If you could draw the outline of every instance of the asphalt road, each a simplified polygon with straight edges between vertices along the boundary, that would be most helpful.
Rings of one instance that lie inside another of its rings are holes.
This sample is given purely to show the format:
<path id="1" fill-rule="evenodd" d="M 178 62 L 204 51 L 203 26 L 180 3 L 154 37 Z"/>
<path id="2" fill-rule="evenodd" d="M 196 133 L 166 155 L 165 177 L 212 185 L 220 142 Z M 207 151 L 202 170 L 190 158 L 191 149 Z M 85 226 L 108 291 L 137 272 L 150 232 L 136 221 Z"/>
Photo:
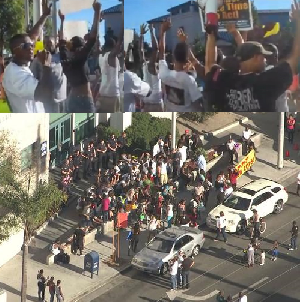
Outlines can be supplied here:
<path id="1" fill-rule="evenodd" d="M 287 249 L 290 239 L 291 221 L 296 220 L 300 225 L 300 197 L 294 195 L 295 185 L 288 186 L 289 199 L 282 213 L 277 215 L 273 214 L 266 218 L 267 227 L 261 247 L 267 250 L 271 249 L 274 240 L 278 240 L 280 244 L 278 261 L 274 262 L 270 260 L 271 256 L 267 254 L 265 267 L 257 265 L 249 269 L 241 261 L 241 250 L 247 247 L 249 239 L 244 236 L 238 236 L 234 234 L 229 235 L 228 244 L 213 241 L 215 234 L 204 227 L 206 242 L 201 252 L 195 259 L 195 264 L 190 275 L 191 282 L 189 291 L 179 292 L 174 301 L 205 301 L 209 302 L 216 301 L 215 291 L 223 290 L 225 294 L 235 296 L 242 290 L 247 291 L 248 302 L 293 302 L 300 301 L 300 290 L 299 286 L 300 280 L 300 249 L 291 252 Z M 166 293 L 170 288 L 169 276 L 154 276 L 143 273 L 130 268 L 117 277 L 111 282 L 85 297 L 80 301 L 89 301 L 98 302 L 102 301 L 119 302 L 149 302 L 168 301 Z"/>

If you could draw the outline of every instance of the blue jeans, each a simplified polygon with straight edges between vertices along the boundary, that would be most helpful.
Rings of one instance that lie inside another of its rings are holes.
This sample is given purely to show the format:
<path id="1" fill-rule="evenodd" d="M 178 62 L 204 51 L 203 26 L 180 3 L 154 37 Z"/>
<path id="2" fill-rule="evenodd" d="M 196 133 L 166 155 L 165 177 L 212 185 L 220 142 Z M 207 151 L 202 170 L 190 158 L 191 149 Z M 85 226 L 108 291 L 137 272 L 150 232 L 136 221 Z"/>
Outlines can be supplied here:
<path id="1" fill-rule="evenodd" d="M 297 248 L 296 243 L 297 245 L 297 237 L 292 237 L 291 240 L 291 247 L 292 249 L 296 249 Z"/>
<path id="2" fill-rule="evenodd" d="M 53 292 L 54 293 L 50 293 L 50 302 L 54 302 L 55 293 Z"/>
<path id="3" fill-rule="evenodd" d="M 224 238 L 224 242 L 228 241 L 227 240 L 227 236 L 225 231 L 225 227 L 220 229 L 222 230 L 220 231 L 221 230 L 217 229 L 217 235 L 216 239 L 219 240 L 220 234 L 221 232 L 223 237 Z"/>
<path id="4" fill-rule="evenodd" d="M 177 289 L 177 274 L 175 275 L 171 275 L 171 289 Z"/>
<path id="5" fill-rule="evenodd" d="M 70 113 L 95 113 L 95 108 L 93 100 L 94 99 L 90 96 L 80 96 L 72 95 L 72 92 L 71 92 L 67 100 L 67 112 Z"/>
<path id="6" fill-rule="evenodd" d="M 182 274 L 182 287 L 190 288 L 189 287 L 189 271 L 183 271 Z"/>
<path id="7" fill-rule="evenodd" d="M 273 249 L 272 254 L 272 256 L 277 258 L 278 256 L 278 249 Z"/>
<path id="8" fill-rule="evenodd" d="M 108 220 L 108 211 L 103 211 L 103 221 L 105 224 Z"/>
<path id="9" fill-rule="evenodd" d="M 168 228 L 171 228 L 172 224 L 172 219 L 173 217 L 172 216 L 168 216 L 167 219 L 168 224 Z"/>

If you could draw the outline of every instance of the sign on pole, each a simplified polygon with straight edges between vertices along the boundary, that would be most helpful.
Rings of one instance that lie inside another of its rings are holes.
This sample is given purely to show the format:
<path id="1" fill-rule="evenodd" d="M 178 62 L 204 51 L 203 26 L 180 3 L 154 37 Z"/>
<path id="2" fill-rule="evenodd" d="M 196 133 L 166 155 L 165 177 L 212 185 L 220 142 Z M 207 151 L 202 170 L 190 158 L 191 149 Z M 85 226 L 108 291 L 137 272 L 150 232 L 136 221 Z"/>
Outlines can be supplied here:
<path id="1" fill-rule="evenodd" d="M 62 13 L 66 15 L 67 14 L 76 12 L 80 11 L 84 9 L 91 9 L 93 4 L 94 0 L 60 0 L 60 9 L 62 12 Z"/>
<path id="2" fill-rule="evenodd" d="M 64 35 L 67 40 L 70 40 L 72 37 L 77 36 L 84 38 L 84 37 L 88 32 L 88 22 L 86 21 L 65 21 L 64 26 Z"/>
<path id="3" fill-rule="evenodd" d="M 225 26 L 229 23 L 235 23 L 237 29 L 243 31 L 253 30 L 253 20 L 251 2 L 250 0 L 224 0 L 223 5 L 219 7 L 218 12 L 218 31 L 223 32 L 227 31 Z M 205 23 L 203 11 L 200 9 L 199 11 L 201 23 L 203 31 L 205 31 Z"/>
<path id="4" fill-rule="evenodd" d="M 253 150 L 251 150 L 248 154 L 235 168 L 238 172 L 238 178 L 240 177 L 246 172 L 251 169 L 252 165 L 254 164 L 256 160 L 255 151 Z"/>

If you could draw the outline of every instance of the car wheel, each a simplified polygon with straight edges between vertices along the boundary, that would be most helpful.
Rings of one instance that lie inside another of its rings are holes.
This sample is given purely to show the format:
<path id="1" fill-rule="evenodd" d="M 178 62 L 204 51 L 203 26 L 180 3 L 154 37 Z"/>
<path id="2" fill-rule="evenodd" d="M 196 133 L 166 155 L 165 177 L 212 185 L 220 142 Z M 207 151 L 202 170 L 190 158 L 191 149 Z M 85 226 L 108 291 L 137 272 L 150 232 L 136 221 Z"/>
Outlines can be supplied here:
<path id="1" fill-rule="evenodd" d="M 199 245 L 198 245 L 194 247 L 192 252 L 192 256 L 198 256 L 200 251 L 200 249 Z"/>
<path id="2" fill-rule="evenodd" d="M 276 214 L 282 213 L 281 212 L 283 209 L 283 200 L 278 200 L 275 205 L 273 213 L 274 212 Z"/>
<path id="3" fill-rule="evenodd" d="M 247 225 L 245 220 L 241 220 L 241 222 L 240 220 L 236 228 L 236 233 L 239 235 L 241 235 L 245 233 L 246 231 Z"/>
<path id="4" fill-rule="evenodd" d="M 168 271 L 168 265 L 169 264 L 166 263 L 162 264 L 162 265 L 159 272 L 160 275 L 166 275 Z"/>

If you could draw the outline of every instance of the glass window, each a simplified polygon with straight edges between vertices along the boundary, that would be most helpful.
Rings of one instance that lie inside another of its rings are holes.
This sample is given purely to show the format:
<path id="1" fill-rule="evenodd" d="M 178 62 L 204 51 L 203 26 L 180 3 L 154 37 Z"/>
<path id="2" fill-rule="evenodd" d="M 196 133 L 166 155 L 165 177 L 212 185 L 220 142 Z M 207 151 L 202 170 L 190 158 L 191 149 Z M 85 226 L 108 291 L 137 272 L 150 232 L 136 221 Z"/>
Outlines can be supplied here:
<path id="1" fill-rule="evenodd" d="M 262 200 L 263 202 L 271 198 L 272 198 L 273 194 L 270 192 L 266 192 L 262 194 Z"/>
<path id="2" fill-rule="evenodd" d="M 31 145 L 25 148 L 21 151 L 21 170 L 24 170 L 30 167 L 32 163 L 33 149 L 33 145 Z"/>
<path id="3" fill-rule="evenodd" d="M 263 194 L 259 195 L 258 196 L 254 198 L 252 205 L 252 206 L 256 206 L 262 203 L 263 201 Z"/>
<path id="4" fill-rule="evenodd" d="M 183 248 L 185 244 L 182 237 L 181 239 L 180 237 L 180 239 L 176 241 L 174 248 L 174 251 L 178 251 L 182 248 Z"/>
<path id="5" fill-rule="evenodd" d="M 251 202 L 251 200 L 249 199 L 234 195 L 232 195 L 232 196 L 225 200 L 224 202 L 224 206 L 237 210 L 245 211 L 248 210 Z"/>
<path id="6" fill-rule="evenodd" d="M 271 190 L 273 193 L 277 193 L 282 189 L 280 187 L 276 187 Z"/>
<path id="7" fill-rule="evenodd" d="M 189 236 L 190 235 L 185 235 L 185 236 L 181 238 L 182 242 L 183 242 L 183 246 L 187 244 L 193 240 L 193 237 Z"/>
<path id="8" fill-rule="evenodd" d="M 154 240 L 147 245 L 147 248 L 154 251 L 165 253 L 170 253 L 171 249 L 172 249 L 173 245 L 174 242 L 170 240 L 166 240 L 162 238 L 156 237 Z"/>

